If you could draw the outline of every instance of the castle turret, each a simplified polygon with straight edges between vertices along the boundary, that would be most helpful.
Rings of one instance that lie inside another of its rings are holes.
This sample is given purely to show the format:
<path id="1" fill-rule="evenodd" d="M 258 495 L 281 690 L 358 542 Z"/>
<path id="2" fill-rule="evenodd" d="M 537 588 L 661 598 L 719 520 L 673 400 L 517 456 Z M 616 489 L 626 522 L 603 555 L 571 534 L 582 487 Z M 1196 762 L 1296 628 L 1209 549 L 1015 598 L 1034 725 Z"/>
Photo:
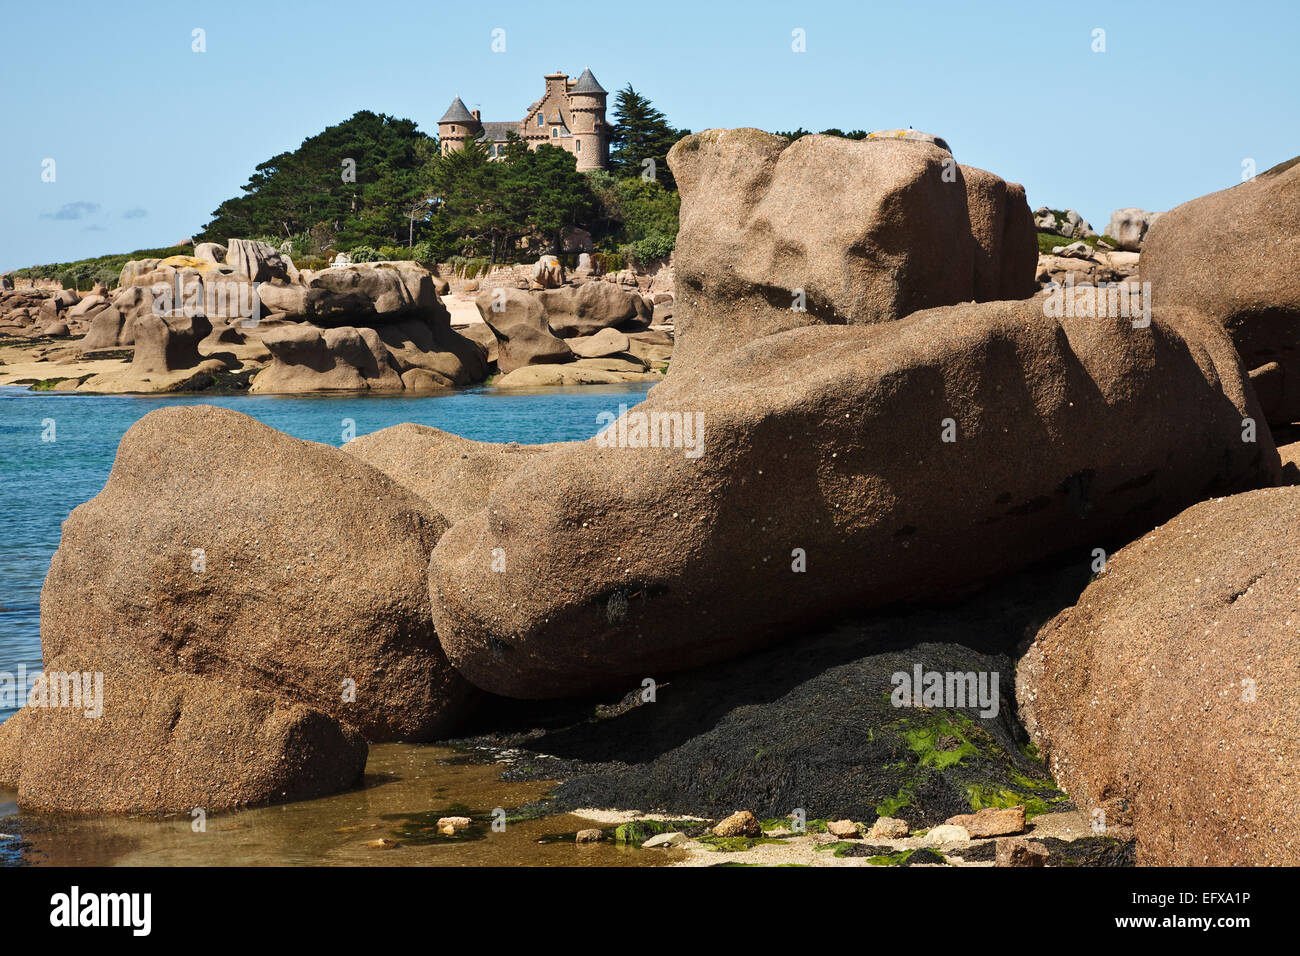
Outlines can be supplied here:
<path id="1" fill-rule="evenodd" d="M 588 67 L 567 91 L 578 170 L 583 171 L 606 168 L 607 162 L 608 139 L 609 133 L 605 118 L 607 91 L 602 88 Z"/>
<path id="2" fill-rule="evenodd" d="M 475 141 L 484 131 L 477 113 L 471 113 L 458 95 L 438 123 L 439 136 L 442 153 L 465 148 L 465 143 Z"/>

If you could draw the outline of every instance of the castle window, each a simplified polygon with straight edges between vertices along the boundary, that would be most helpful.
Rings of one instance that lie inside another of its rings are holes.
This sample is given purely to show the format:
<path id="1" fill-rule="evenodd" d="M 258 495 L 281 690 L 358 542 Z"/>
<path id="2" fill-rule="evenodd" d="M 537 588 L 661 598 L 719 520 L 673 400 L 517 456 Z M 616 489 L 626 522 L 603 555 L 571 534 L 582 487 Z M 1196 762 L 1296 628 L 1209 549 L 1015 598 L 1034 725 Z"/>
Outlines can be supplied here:
<path id="1" fill-rule="evenodd" d="M 540 127 L 544 126 L 544 116 L 540 111 L 537 116 L 537 126 Z"/>
<path id="2" fill-rule="evenodd" d="M 581 140 L 575 140 L 575 152 L 581 152 Z"/>
<path id="3" fill-rule="evenodd" d="M 559 133 L 557 127 L 552 127 L 551 134 L 553 138 L 558 138 Z"/>
<path id="4" fill-rule="evenodd" d="M 453 125 L 450 128 L 450 132 L 455 133 L 456 131 L 456 127 L 457 126 Z"/>

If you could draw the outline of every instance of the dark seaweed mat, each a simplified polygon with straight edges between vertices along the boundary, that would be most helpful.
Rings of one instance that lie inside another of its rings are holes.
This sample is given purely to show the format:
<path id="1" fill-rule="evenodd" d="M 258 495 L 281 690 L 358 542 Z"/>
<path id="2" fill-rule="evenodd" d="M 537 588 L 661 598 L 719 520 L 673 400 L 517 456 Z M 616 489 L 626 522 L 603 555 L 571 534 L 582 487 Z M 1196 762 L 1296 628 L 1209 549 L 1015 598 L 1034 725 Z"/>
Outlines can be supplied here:
<path id="1" fill-rule="evenodd" d="M 1046 769 L 1023 750 L 1027 738 L 1014 713 L 1014 653 L 1059 609 L 1071 604 L 1087 583 L 1088 565 L 1082 559 L 1073 566 L 1025 573 L 999 587 L 952 606 L 896 609 L 791 640 L 755 654 L 681 675 L 658 685 L 656 702 L 641 704 L 635 691 L 613 704 L 580 703 L 536 705 L 539 719 L 522 732 L 501 729 L 457 742 L 472 749 L 517 749 L 506 779 L 563 779 L 553 793 L 557 808 L 602 807 L 719 817 L 744 808 L 761 818 L 780 818 L 800 807 L 810 819 L 875 820 L 878 807 L 905 794 L 907 803 L 896 811 L 914 827 L 929 826 L 971 809 L 970 787 L 1005 789 L 1049 799 L 1061 797 L 1052 787 L 1025 788 L 1024 778 L 1046 779 Z M 998 672 L 1001 709 L 996 717 L 981 718 L 973 707 L 957 712 L 891 706 L 891 674 L 910 670 L 919 661 L 926 670 Z M 939 751 L 969 743 L 977 752 L 946 768 L 924 765 L 904 733 L 958 726 L 960 734 L 938 734 Z"/>

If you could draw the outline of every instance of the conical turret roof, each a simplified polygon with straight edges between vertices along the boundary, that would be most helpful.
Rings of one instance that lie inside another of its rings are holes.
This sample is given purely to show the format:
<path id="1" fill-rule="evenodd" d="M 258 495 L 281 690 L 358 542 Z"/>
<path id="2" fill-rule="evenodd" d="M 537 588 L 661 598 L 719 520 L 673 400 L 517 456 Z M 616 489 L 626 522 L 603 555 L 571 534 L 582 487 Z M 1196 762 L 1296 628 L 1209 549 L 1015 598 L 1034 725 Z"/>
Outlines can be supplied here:
<path id="1" fill-rule="evenodd" d="M 575 84 L 569 91 L 570 94 L 606 94 L 607 92 L 599 83 L 594 76 L 589 68 L 585 68 Z"/>
<path id="2" fill-rule="evenodd" d="M 458 95 L 452 102 L 447 111 L 439 121 L 439 123 L 462 123 L 471 124 L 477 122 Z"/>

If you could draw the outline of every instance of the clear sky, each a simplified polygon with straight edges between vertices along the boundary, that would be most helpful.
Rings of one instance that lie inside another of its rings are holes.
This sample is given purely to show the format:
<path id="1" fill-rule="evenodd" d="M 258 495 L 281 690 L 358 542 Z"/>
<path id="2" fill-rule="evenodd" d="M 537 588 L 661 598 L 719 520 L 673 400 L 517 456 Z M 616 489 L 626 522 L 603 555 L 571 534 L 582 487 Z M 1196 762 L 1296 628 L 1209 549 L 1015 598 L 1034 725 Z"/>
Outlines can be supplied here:
<path id="1" fill-rule="evenodd" d="M 632 0 L 592 3 L 341 0 L 190 3 L 5 1 L 0 2 L 0 269 L 171 244 L 199 229 L 222 200 L 237 194 L 256 164 L 364 108 L 412 119 L 429 132 L 457 93 L 488 120 L 516 120 L 542 92 L 542 74 L 558 69 L 575 75 L 588 65 L 610 93 L 630 82 L 681 128 L 914 128 L 945 136 L 958 159 L 1026 184 L 1030 205 L 1077 209 L 1100 230 L 1118 206 L 1163 209 L 1240 181 L 1243 161 L 1252 158 L 1260 171 L 1300 152 L 1300 1 L 971 2 Z M 194 28 L 206 30 L 206 53 L 192 52 Z M 492 52 L 493 29 L 505 30 L 505 52 Z M 806 53 L 791 50 L 795 29 L 805 31 Z M 55 160 L 55 182 L 41 181 L 45 159 Z M 1095 28 L 1105 30 L 1105 52 L 1093 52 Z"/>

